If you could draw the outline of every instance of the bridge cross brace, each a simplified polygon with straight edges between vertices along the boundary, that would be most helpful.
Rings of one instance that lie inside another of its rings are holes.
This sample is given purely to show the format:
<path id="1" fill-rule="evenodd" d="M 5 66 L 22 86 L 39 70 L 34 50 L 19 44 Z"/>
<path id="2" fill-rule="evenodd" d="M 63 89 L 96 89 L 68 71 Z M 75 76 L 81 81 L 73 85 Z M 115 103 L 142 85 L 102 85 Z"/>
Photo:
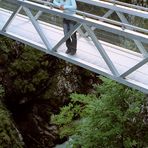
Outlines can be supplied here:
<path id="1" fill-rule="evenodd" d="M 44 33 L 38 22 L 32 14 L 29 8 L 23 6 L 23 8 L 27 15 L 30 19 L 30 20 L 38 33 L 41 38 L 47 49 L 47 50 L 51 50 L 52 47 L 51 46 Z"/>
<path id="2" fill-rule="evenodd" d="M 135 43 L 139 50 L 142 54 L 144 59 L 140 62 L 136 64 L 136 65 L 132 67 L 128 70 L 121 74 L 117 73 L 116 74 L 118 77 L 118 74 L 120 78 L 124 78 L 131 74 L 131 73 L 135 71 L 139 68 L 143 66 L 144 64 L 148 62 L 148 54 L 147 50 L 146 50 L 141 42 L 137 40 L 133 39 L 134 43 Z M 126 18 L 123 13 L 111 10 L 107 11 L 103 16 L 103 18 L 108 18 L 113 12 L 117 12 L 116 13 L 121 21 L 122 23 L 129 24 L 128 20 Z M 82 35 L 82 36 L 87 37 L 89 36 L 88 32 L 87 32 L 84 34 L 80 32 Z M 93 31 L 97 28 L 92 26 L 91 29 L 91 31 Z M 110 61 L 109 63 L 111 63 Z"/>
<path id="3" fill-rule="evenodd" d="M 86 30 L 86 34 L 85 35 L 90 37 L 92 42 L 94 43 L 94 45 L 97 49 L 112 73 L 111 75 L 109 72 L 109 76 L 113 79 L 117 80 L 117 81 L 122 83 L 125 84 L 127 83 L 130 87 L 130 84 L 132 87 L 135 86 L 135 83 L 130 82 L 128 76 L 140 68 L 145 64 L 148 62 L 148 59 L 147 52 L 142 43 L 143 42 L 145 42 L 147 44 L 145 40 L 143 41 L 140 37 L 134 39 L 135 44 L 136 44 L 143 56 L 143 59 L 134 66 L 122 73 L 120 73 L 118 72 L 118 68 L 115 67 L 113 60 L 111 60 L 110 55 L 107 55 L 106 51 L 103 47 L 101 42 L 100 42 L 96 36 L 94 31 L 92 30 L 95 30 L 95 27 L 91 27 L 91 26 L 95 26 L 99 28 L 98 26 L 91 22 L 87 21 L 87 18 L 85 18 L 84 21 L 79 19 L 76 18 L 78 17 L 72 18 L 68 17 L 70 16 L 65 16 L 65 15 L 61 13 L 60 15 L 58 11 L 56 11 L 59 15 L 63 17 L 67 17 L 67 18 L 75 20 L 78 23 L 53 47 L 50 45 L 50 41 L 48 40 L 46 35 L 39 21 L 37 20 L 40 15 L 45 11 L 47 13 L 48 13 L 47 9 L 49 9 L 47 7 L 42 9 L 38 9 L 39 7 L 38 5 L 37 10 L 40 10 L 34 17 L 31 11 L 35 8 L 29 6 L 29 4 L 22 4 L 25 2 L 19 2 L 20 6 L 17 7 L 17 8 L 11 15 L 3 27 L 1 31 L 2 32 L 5 34 L 7 34 L 7 29 L 13 20 L 22 8 L 23 8 L 37 32 L 41 38 L 44 44 L 43 45 L 44 51 L 50 54 L 55 55 L 61 56 L 58 52 L 58 55 L 56 52 L 61 45 L 75 32 L 80 30 L 82 25 L 85 30 Z M 115 11 L 123 24 L 123 27 L 125 24 L 125 29 L 131 30 L 133 29 L 131 28 L 128 29 L 128 25 L 129 23 L 126 18 L 122 12 Z M 110 10 L 106 13 L 105 13 L 104 17 L 109 17 L 114 11 L 112 10 Z M 49 13 L 56 15 L 55 10 L 52 12 L 50 11 Z M 105 21 L 102 19 L 97 19 L 100 21 Z M 136 84 L 136 88 L 138 85 L 139 84 Z M 141 40 L 139 42 L 138 39 L 140 39 Z M 25 3 L 28 2 L 30 1 L 26 1 Z M 125 36 L 126 36 L 126 34 L 122 35 Z M 129 38 L 133 39 L 131 37 L 131 36 Z M 62 55 L 66 56 L 63 54 L 62 54 Z M 139 90 L 141 89 L 139 88 L 138 88 Z M 116 34 L 118 33 L 117 31 Z"/>
<path id="4" fill-rule="evenodd" d="M 7 28 L 13 20 L 19 11 L 23 8 L 23 9 L 27 15 L 30 19 L 31 22 L 35 28 L 39 35 L 46 47 L 48 51 L 56 52 L 59 47 L 75 32 L 78 30 L 81 34 L 82 33 L 80 28 L 82 25 L 82 24 L 78 23 L 57 43 L 54 47 L 51 46 L 42 29 L 39 24 L 37 20 L 38 18 L 42 13 L 42 11 L 38 11 L 38 12 L 34 17 L 32 14 L 29 8 L 28 8 L 24 6 L 18 6 L 17 8 L 12 14 L 2 29 L 2 31 L 6 31 Z M 90 36 L 94 44 L 100 53 L 104 60 L 108 66 L 113 75 L 115 75 L 115 77 L 120 77 L 124 78 L 128 75 L 134 71 L 138 68 L 145 64 L 147 62 L 147 58 L 143 60 L 134 66 L 133 67 L 122 74 L 119 74 L 113 63 L 105 51 L 102 45 L 101 45 L 93 31 L 94 30 L 97 28 L 93 27 L 89 27 L 85 24 L 83 24 L 83 25 L 86 31 L 85 36 Z M 139 48 L 142 50 L 140 50 L 145 56 L 147 53 L 147 51 L 146 51 L 140 41 L 134 40 L 134 41 Z M 119 17 L 122 22 L 127 24 L 129 23 L 125 17 L 122 13 L 118 12 L 115 11 Z M 114 12 L 113 10 L 109 10 L 103 17 L 107 18 L 108 17 Z M 47 5 L 46 3 L 45 5 Z"/>
<path id="5" fill-rule="evenodd" d="M 12 13 L 10 17 L 7 21 L 5 25 L 3 26 L 2 31 L 2 32 L 6 32 L 7 29 L 13 20 L 22 8 L 22 6 L 17 6 L 16 10 Z"/>
<path id="6" fill-rule="evenodd" d="M 91 38 L 94 44 L 98 50 L 104 60 L 108 66 L 113 75 L 115 75 L 116 78 L 117 76 L 118 78 L 119 74 L 117 70 L 109 57 L 105 51 L 103 47 L 99 41 L 98 40 L 96 36 L 92 30 L 89 28 L 91 27 L 89 27 L 85 24 L 83 24 L 84 27 L 88 34 Z"/>

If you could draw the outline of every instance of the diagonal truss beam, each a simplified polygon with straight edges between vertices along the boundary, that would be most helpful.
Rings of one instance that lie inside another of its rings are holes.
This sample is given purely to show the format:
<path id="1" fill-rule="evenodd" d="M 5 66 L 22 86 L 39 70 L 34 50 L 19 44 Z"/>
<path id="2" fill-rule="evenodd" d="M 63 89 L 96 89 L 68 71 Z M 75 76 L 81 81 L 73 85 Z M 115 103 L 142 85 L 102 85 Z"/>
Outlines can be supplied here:
<path id="1" fill-rule="evenodd" d="M 122 12 L 127 14 L 132 15 L 134 14 L 135 16 L 142 17 L 146 19 L 148 19 L 148 15 L 147 14 L 148 8 L 146 8 L 130 4 L 124 2 L 120 2 L 113 0 L 76 0 L 83 3 L 87 3 L 88 4 L 97 6 L 102 7 L 108 9 L 114 10 L 115 11 Z"/>
<path id="2" fill-rule="evenodd" d="M 116 13 L 121 21 L 122 22 L 126 24 L 129 24 L 128 20 L 126 18 L 123 14 L 124 13 L 116 11 L 110 10 L 106 12 L 103 17 L 108 18 L 113 12 L 117 12 Z M 148 57 L 148 52 L 147 51 L 141 42 L 135 39 L 133 39 L 134 42 L 138 48 L 141 53 L 142 53 L 143 57 Z M 92 30 L 95 30 L 97 28 L 95 27 L 91 27 Z M 88 36 L 88 33 L 85 33 L 86 36 Z M 134 29 L 130 28 L 129 29 L 133 30 Z M 128 27 L 126 28 L 128 29 Z"/>
<path id="3" fill-rule="evenodd" d="M 60 46 L 62 44 L 75 32 L 80 28 L 82 24 L 78 23 L 64 36 L 53 48 L 52 51 L 57 51 L 57 50 Z"/>
<path id="4" fill-rule="evenodd" d="M 40 16 L 41 16 L 43 12 L 42 11 L 38 11 L 35 16 L 36 21 Z"/>
<path id="5" fill-rule="evenodd" d="M 97 48 L 104 60 L 113 74 L 114 75 L 117 77 L 119 76 L 119 74 L 117 70 L 108 56 L 103 47 L 98 40 L 96 36 L 92 30 L 89 28 L 91 27 L 89 27 L 85 24 L 83 24 L 83 25 L 85 29 L 88 33 L 88 34 L 91 38 L 93 42 Z"/>
<path id="6" fill-rule="evenodd" d="M 18 0 L 17 1 L 17 3 L 30 9 L 35 9 L 40 10 L 46 13 L 48 13 L 59 16 L 69 19 L 74 20 L 74 21 L 83 23 L 97 27 L 99 29 L 103 30 L 116 34 L 130 38 L 134 38 L 139 40 L 145 43 L 146 42 L 147 44 L 148 38 L 145 34 L 141 33 L 137 33 L 136 31 L 132 31 L 127 29 L 128 30 L 120 30 L 123 29 L 119 26 L 124 25 L 126 26 L 127 25 L 116 21 L 114 21 L 109 19 L 105 19 L 101 17 L 84 12 L 80 11 L 77 11 L 77 14 L 73 16 L 70 15 L 65 13 L 61 13 L 61 10 L 55 9 L 57 8 L 51 9 L 48 8 L 50 7 L 40 5 L 27 0 L 26 1 Z M 138 27 L 133 27 L 132 25 L 128 25 L 137 30 L 143 32 L 148 32 L 146 29 L 142 29 Z M 83 18 L 82 14 L 84 14 L 86 15 L 86 19 Z M 106 22 L 97 21 L 98 19 L 103 20 Z"/>
<path id="7" fill-rule="evenodd" d="M 22 6 L 18 6 L 14 12 L 13 12 L 8 20 L 4 26 L 3 25 L 2 31 L 5 32 L 8 27 L 11 23 L 17 14 L 18 12 L 19 14 L 19 12 L 22 8 Z"/>
<path id="8" fill-rule="evenodd" d="M 143 59 L 141 62 L 140 62 L 134 66 L 124 73 L 119 76 L 123 78 L 124 78 L 136 70 L 141 67 L 146 63 L 148 62 L 148 58 Z"/>
<path id="9" fill-rule="evenodd" d="M 146 63 L 147 63 L 148 59 L 146 58 L 144 59 L 140 62 L 128 70 L 119 76 L 124 78 L 142 66 Z M 133 39 L 134 43 L 135 43 L 139 50 L 142 54 L 144 57 L 148 57 L 148 53 L 140 41 Z M 121 21 L 122 22 L 128 24 L 129 24 L 128 20 L 126 18 L 123 14 L 123 13 L 115 11 Z M 103 16 L 109 17 L 114 11 L 110 10 Z"/>
<path id="10" fill-rule="evenodd" d="M 148 57 L 148 53 L 140 41 L 133 39 L 134 43 L 135 43 L 139 50 L 142 54 L 144 57 Z M 118 12 L 116 12 L 118 16 L 123 23 L 129 24 L 128 20 L 126 18 L 123 14 L 124 13 Z M 132 28 L 131 30 L 133 30 Z"/>
<path id="11" fill-rule="evenodd" d="M 114 11 L 112 10 L 110 10 L 106 12 L 103 16 L 104 18 L 108 18 Z"/>
<path id="12" fill-rule="evenodd" d="M 90 67 L 88 68 L 88 65 L 84 67 L 90 69 L 99 73 L 105 74 L 111 78 L 116 80 L 121 83 L 125 84 L 129 86 L 137 88 L 142 91 L 148 93 L 148 88 L 147 84 L 143 88 L 143 83 L 141 86 L 138 81 L 133 83 L 127 76 L 136 70 L 141 67 L 146 63 L 148 62 L 148 57 L 147 57 L 125 72 L 119 75 L 117 70 L 115 66 L 113 64 L 110 58 L 106 53 L 106 52 L 98 40 L 96 36 L 93 31 L 92 31 L 90 26 L 93 26 L 109 32 L 112 30 L 116 32 L 115 34 L 118 34 L 122 36 L 122 31 L 116 31 L 118 29 L 114 29 L 114 26 L 110 27 L 108 26 L 112 25 L 108 22 L 108 25 L 104 18 L 101 19 L 101 17 L 96 19 L 100 21 L 96 22 L 95 23 L 95 19 L 90 19 L 86 17 L 85 19 L 82 19 L 82 17 L 77 15 L 73 17 L 65 14 L 60 11 L 55 11 L 54 8 L 52 13 L 49 9 L 44 6 L 43 8 L 40 8 L 38 4 L 38 6 L 31 5 L 33 6 L 31 8 L 29 3 L 27 7 L 27 5 L 23 5 L 28 8 L 30 12 L 32 15 L 31 10 L 35 8 L 34 7 L 41 11 L 49 13 L 63 17 L 67 18 L 72 19 L 83 24 L 86 24 L 86 31 L 90 33 L 89 34 L 93 42 L 96 46 L 98 50 L 108 66 L 112 73 L 113 74 L 102 72 L 97 72 L 101 70 L 99 70 L 94 67 Z M 71 61 L 72 59 L 72 63 L 76 63 L 70 56 L 70 58 L 65 57 L 62 55 L 49 51 L 45 51 L 47 46 L 43 47 L 44 51 L 52 55 L 56 55 L 57 57 L 61 57 L 66 60 Z M 55 49 L 59 47 L 66 39 L 67 38 L 62 38 L 53 49 L 55 48 Z M 35 29 L 37 30 L 37 28 L 42 29 L 38 23 L 39 22 L 35 20 L 34 22 L 36 25 Z M 112 11 L 111 9 L 108 13 L 105 14 L 106 16 L 107 17 L 115 11 L 116 12 L 117 10 Z M 127 34 L 127 38 L 130 33 L 127 32 L 123 30 L 123 36 L 125 36 L 126 38 L 126 32 Z M 22 3 L 20 2 L 24 3 L 27 1 L 25 0 L 17 0 L 18 4 Z M 136 40 L 140 39 L 140 34 L 138 39 L 134 37 L 134 33 L 133 36 L 128 37 L 131 39 L 135 38 L 136 39 Z M 1 32 L 6 35 L 12 36 L 12 35 L 6 32 Z M 128 28 L 128 26 L 131 28 L 130 25 L 127 25 L 123 23 L 124 26 Z M 32 45 L 35 46 L 39 49 L 41 48 L 37 45 Z M 34 20 L 31 20 L 31 21 L 34 27 L 35 26 L 32 21 Z M 141 46 L 143 44 L 138 44 L 138 46 Z M 89 0 L 92 1 L 98 1 L 96 0 Z M 138 30 L 136 28 L 137 32 L 138 34 Z M 33 15 L 34 19 L 36 18 Z M 147 41 L 144 42 L 147 44 Z M 18 38 L 16 37 L 14 36 L 14 38 Z M 141 41 L 143 42 L 143 40 L 140 40 Z M 83 1 L 88 1 L 86 0 L 85 0 Z M 117 1 L 115 0 L 114 0 L 112 1 Z M 146 37 L 145 37 L 146 39 L 148 38 Z M 12 19 L 13 21 L 13 16 Z M 105 22 L 100 22 L 103 21 Z M 44 32 L 43 35 L 44 37 Z M 14 1 L 16 0 L 12 0 Z"/>
<path id="13" fill-rule="evenodd" d="M 36 21 L 40 16 L 41 16 L 43 12 L 42 11 L 38 11 L 35 16 Z M 48 4 L 44 3 L 45 6 L 48 6 L 46 5 Z"/>
<path id="14" fill-rule="evenodd" d="M 102 17 L 104 18 L 108 18 L 114 11 L 112 10 L 110 10 L 106 12 Z M 87 32 L 82 36 L 87 37 L 88 37 L 88 33 Z M 92 25 L 91 29 L 94 30 L 97 28 L 93 26 Z"/>
<path id="15" fill-rule="evenodd" d="M 41 38 L 47 49 L 47 50 L 51 50 L 52 47 L 51 46 L 49 42 L 44 34 L 44 33 L 41 28 L 34 16 L 33 16 L 31 12 L 28 8 L 23 6 L 23 8 L 25 12 L 30 19 L 30 20 L 38 33 Z"/>

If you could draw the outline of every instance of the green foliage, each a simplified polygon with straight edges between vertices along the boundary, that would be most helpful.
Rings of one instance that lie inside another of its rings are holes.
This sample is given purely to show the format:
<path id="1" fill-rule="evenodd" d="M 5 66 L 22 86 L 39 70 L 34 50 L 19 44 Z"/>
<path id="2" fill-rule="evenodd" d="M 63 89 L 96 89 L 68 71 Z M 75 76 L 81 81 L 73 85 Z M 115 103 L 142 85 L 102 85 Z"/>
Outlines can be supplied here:
<path id="1" fill-rule="evenodd" d="M 31 72 L 35 69 L 37 69 L 40 65 L 39 59 L 44 55 L 42 53 L 37 51 L 38 50 L 33 50 L 31 47 L 27 46 L 26 45 L 23 52 L 20 56 L 20 57 L 15 60 L 11 65 L 11 69 L 13 73 L 10 73 L 12 76 L 18 74 L 20 72 L 25 72 L 23 73 Z"/>
<path id="2" fill-rule="evenodd" d="M 94 85 L 95 91 L 93 94 L 86 95 L 80 94 L 71 94 L 71 103 L 66 106 L 62 108 L 59 115 L 52 115 L 52 122 L 59 126 L 60 132 L 61 137 L 66 136 L 71 136 L 72 140 L 70 142 L 72 147 L 76 147 L 80 146 L 83 148 L 103 148 L 101 147 L 110 148 L 120 148 L 118 147 L 129 148 L 136 147 L 140 148 L 148 146 L 148 124 L 144 123 L 143 120 L 144 117 L 141 108 L 144 102 L 145 98 L 144 94 L 126 87 L 110 80 L 102 77 L 103 85 Z"/>
<path id="3" fill-rule="evenodd" d="M 17 130 L 13 122 L 12 121 L 8 111 L 7 110 L 2 103 L 0 99 L 0 148 L 7 148 L 11 147 L 12 148 L 22 148 L 23 146 L 23 144 L 20 138 Z M 0 87 L 0 98 L 2 98 L 3 97 L 5 93 L 3 88 L 1 84 Z"/>
<path id="4" fill-rule="evenodd" d="M 9 42 L 10 40 L 5 37 L 0 35 L 0 51 L 1 53 L 9 53 L 10 52 L 10 49 L 9 48 L 7 48 L 7 46 L 4 45 L 9 44 Z M 6 42 L 4 43 L 4 42 Z M 7 43 L 5 44 L 5 43 Z"/>
<path id="5" fill-rule="evenodd" d="M 12 62 L 11 63 L 9 67 L 9 74 L 12 78 L 14 80 L 14 84 L 15 90 L 22 93 L 23 94 L 31 93 L 37 91 L 38 87 L 43 83 L 47 83 L 46 82 L 49 77 L 48 71 L 43 68 L 49 65 L 48 61 L 41 62 L 41 58 L 42 59 L 44 55 L 43 53 L 36 50 L 34 50 L 30 47 L 29 46 L 25 46 L 22 53 L 20 53 L 19 57 L 15 58 L 16 59 Z"/>
<path id="6" fill-rule="evenodd" d="M 14 124 L 11 120 L 10 116 L 8 112 L 1 102 L 0 103 L 0 122 L 1 120 L 0 125 L 0 148 L 10 148 L 8 147 L 15 148 L 22 148 L 23 146 L 23 144 L 19 136 L 17 135 L 19 135 L 16 129 Z"/>
<path id="7" fill-rule="evenodd" d="M 10 39 L 6 38 L 0 36 L 0 64 L 3 69 L 1 73 L 2 78 L 1 79 L 6 91 L 6 95 L 4 99 L 3 99 L 5 103 L 7 103 L 8 108 L 12 111 L 15 118 L 15 120 L 18 124 L 19 129 L 24 129 L 20 131 L 24 137 L 24 141 L 27 147 L 51 147 L 48 145 L 53 145 L 54 141 L 57 137 L 56 138 L 57 133 L 53 129 L 49 129 L 49 118 L 51 114 L 51 109 L 49 101 L 45 101 L 42 99 L 45 92 L 50 92 L 51 86 L 49 82 L 51 77 L 56 71 L 56 59 L 50 56 L 28 46 Z M 17 148 L 21 147 L 21 143 L 19 143 L 19 138 L 17 132 L 19 133 L 16 128 L 6 109 L 2 110 L 0 108 L 0 148 Z M 4 96 L 4 92 L 0 85 L 0 98 Z M 26 119 L 20 118 L 22 112 Z M 1 55 L 6 55 L 7 58 L 1 58 Z M 54 93 L 47 97 L 50 98 Z M 53 102 L 58 103 L 54 99 Z M 37 99 L 40 101 L 33 101 Z M 8 113 L 7 115 L 4 113 Z"/>

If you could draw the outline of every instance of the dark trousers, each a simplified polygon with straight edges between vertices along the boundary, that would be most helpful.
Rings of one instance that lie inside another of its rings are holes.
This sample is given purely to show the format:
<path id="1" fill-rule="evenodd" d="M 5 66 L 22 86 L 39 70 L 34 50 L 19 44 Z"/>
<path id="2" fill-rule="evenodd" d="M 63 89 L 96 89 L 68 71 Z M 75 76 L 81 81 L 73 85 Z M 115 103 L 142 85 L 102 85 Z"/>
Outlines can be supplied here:
<path id="1" fill-rule="evenodd" d="M 76 32 L 72 34 L 71 37 L 66 40 L 66 45 L 69 50 L 74 51 L 76 52 L 77 48 L 77 39 Z M 71 20 L 68 20 L 64 18 L 63 21 L 64 35 L 66 35 L 73 27 L 73 26 L 77 23 Z"/>

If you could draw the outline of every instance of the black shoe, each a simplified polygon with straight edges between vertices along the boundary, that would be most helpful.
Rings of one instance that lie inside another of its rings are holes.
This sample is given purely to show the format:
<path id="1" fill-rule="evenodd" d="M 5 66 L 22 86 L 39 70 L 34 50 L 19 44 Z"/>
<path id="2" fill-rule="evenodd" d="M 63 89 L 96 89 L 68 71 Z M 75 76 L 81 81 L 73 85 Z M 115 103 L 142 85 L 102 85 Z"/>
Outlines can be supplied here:
<path id="1" fill-rule="evenodd" d="M 70 49 L 66 49 L 68 50 L 64 53 L 68 54 L 72 51 Z"/>
<path id="2" fill-rule="evenodd" d="M 76 54 L 76 50 L 72 50 L 70 53 L 70 55 L 75 55 Z"/>

